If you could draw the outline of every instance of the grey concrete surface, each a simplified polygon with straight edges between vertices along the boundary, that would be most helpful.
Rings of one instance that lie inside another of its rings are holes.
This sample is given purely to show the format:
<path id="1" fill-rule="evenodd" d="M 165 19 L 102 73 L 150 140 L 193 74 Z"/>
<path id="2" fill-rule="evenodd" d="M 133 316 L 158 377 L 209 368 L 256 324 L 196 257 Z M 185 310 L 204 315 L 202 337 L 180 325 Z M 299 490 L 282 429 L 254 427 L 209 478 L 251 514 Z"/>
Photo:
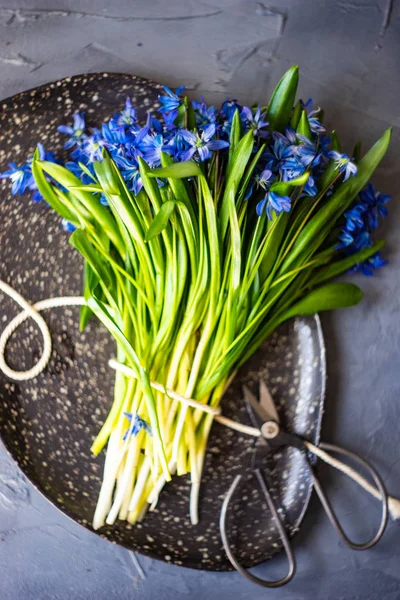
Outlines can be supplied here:
<path id="1" fill-rule="evenodd" d="M 400 497 L 400 373 L 399 362 L 400 328 L 399 310 L 400 286 L 400 214 L 398 189 L 400 141 L 400 3 L 381 0 L 276 0 L 273 4 L 250 1 L 140 0 L 80 0 L 1 0 L 0 5 L 0 94 L 2 98 L 45 82 L 82 72 L 111 71 L 135 73 L 172 85 L 185 83 L 194 95 L 202 93 L 213 102 L 231 95 L 246 101 L 265 101 L 284 69 L 297 62 L 301 69 L 301 94 L 324 107 L 328 125 L 334 124 L 349 149 L 360 138 L 366 147 L 390 124 L 394 126 L 391 150 L 375 178 L 380 190 L 394 194 L 386 229 L 390 265 L 372 279 L 356 278 L 365 291 L 365 301 L 357 308 L 323 317 L 329 376 L 323 437 L 365 454 L 380 468 L 390 491 Z M 40 497 L 3 452 L 0 456 L 0 600 L 101 600 L 207 598 L 307 600 L 398 600 L 400 596 L 400 523 L 391 522 L 380 545 L 365 553 L 350 552 L 339 543 L 314 498 L 295 544 L 299 573 L 285 589 L 267 591 L 252 586 L 235 574 L 203 573 L 170 566 L 140 557 L 147 579 L 139 579 L 129 553 L 103 541 L 67 519 Z M 321 474 L 350 532 L 367 534 L 379 517 L 375 500 L 353 493 L 354 488 L 321 467 Z M 285 566 L 283 556 L 258 568 L 258 574 L 276 576 Z"/>

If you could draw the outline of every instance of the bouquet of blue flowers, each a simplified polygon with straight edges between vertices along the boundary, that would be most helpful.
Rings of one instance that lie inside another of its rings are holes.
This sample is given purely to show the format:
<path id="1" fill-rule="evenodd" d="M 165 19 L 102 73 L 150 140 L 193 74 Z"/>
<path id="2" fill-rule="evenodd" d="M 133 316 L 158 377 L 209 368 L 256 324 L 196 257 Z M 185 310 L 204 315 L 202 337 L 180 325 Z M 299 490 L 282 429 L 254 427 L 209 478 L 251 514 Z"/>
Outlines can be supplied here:
<path id="1" fill-rule="evenodd" d="M 154 507 L 165 483 L 174 475 L 190 473 L 192 484 L 190 512 L 193 523 L 198 521 L 198 494 L 208 435 L 220 400 L 234 373 L 281 323 L 293 316 L 355 305 L 363 296 L 357 285 L 330 281 L 350 269 L 370 275 L 386 262 L 379 254 L 384 242 L 371 240 L 381 216 L 386 216 L 389 197 L 376 192 L 369 179 L 387 150 L 390 139 L 389 129 L 362 158 L 358 144 L 351 156 L 343 153 L 337 133 L 326 134 L 320 109 L 296 99 L 298 68 L 293 66 L 280 80 L 267 106 L 243 107 L 235 99 L 224 102 L 219 110 L 201 101 L 189 101 L 183 87 L 160 96 L 159 119 L 149 110 L 146 124 L 140 124 L 129 98 L 123 110 L 99 128 L 88 132 L 83 115 L 75 114 L 73 125 L 58 128 L 69 137 L 64 147 L 71 150 L 70 160 L 63 165 L 39 145 L 33 158 L 20 168 L 11 163 L 10 170 L 0 176 L 11 178 L 13 194 L 33 189 L 35 201 L 42 197 L 61 217 L 65 229 L 71 233 L 70 242 L 84 256 L 84 295 L 86 303 L 81 312 L 82 329 L 93 312 L 116 340 L 118 362 L 126 367 L 116 372 L 114 401 L 107 419 L 91 447 L 96 455 L 108 444 L 102 488 L 93 521 L 96 529 L 119 518 L 135 523 L 149 506 Z"/>

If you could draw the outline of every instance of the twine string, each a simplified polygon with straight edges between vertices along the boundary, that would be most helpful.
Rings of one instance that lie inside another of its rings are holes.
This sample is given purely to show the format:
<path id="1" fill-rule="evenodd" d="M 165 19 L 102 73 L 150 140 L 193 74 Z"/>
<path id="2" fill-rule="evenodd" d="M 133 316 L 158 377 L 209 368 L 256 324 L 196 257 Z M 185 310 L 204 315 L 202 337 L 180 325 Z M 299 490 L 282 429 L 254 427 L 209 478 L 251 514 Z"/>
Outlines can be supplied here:
<path id="1" fill-rule="evenodd" d="M 8 377 L 17 381 L 25 381 L 37 377 L 46 367 L 51 357 L 52 347 L 51 333 L 40 312 L 46 309 L 68 306 L 81 306 L 87 304 L 82 296 L 58 297 L 43 300 L 32 305 L 26 301 L 23 297 L 4 281 L 0 280 L 0 290 L 16 302 L 24 310 L 11 320 L 0 335 L 0 370 Z M 10 338 L 20 325 L 28 318 L 32 318 L 39 328 L 43 337 L 43 350 L 38 362 L 28 370 L 22 371 L 13 370 L 7 363 L 5 357 L 6 346 Z M 151 387 L 188 406 L 196 408 L 212 415 L 214 419 L 222 425 L 247 435 L 257 437 L 261 435 L 260 429 L 246 425 L 223 416 L 219 407 L 213 407 L 183 396 L 157 382 L 150 381 Z M 349 466 L 310 442 L 306 441 L 305 443 L 308 450 L 326 463 L 345 474 L 371 495 L 378 500 L 382 500 L 380 492 L 366 479 Z M 113 369 L 121 372 L 128 377 L 137 377 L 135 371 L 112 358 L 108 364 Z M 388 506 L 391 517 L 395 520 L 400 519 L 400 500 L 393 497 L 388 497 Z"/>

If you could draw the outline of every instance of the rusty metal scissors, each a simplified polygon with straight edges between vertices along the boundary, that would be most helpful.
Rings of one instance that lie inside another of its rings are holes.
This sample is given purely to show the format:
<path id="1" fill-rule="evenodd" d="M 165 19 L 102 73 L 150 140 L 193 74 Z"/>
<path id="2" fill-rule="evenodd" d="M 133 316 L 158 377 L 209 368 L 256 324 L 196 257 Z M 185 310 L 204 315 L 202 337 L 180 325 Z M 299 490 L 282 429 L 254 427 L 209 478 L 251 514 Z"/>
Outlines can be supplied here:
<path id="1" fill-rule="evenodd" d="M 312 452 L 312 445 L 296 434 L 285 431 L 281 426 L 278 412 L 274 402 L 264 381 L 260 380 L 259 401 L 245 385 L 243 389 L 244 395 L 253 424 L 260 430 L 259 442 L 255 448 L 252 459 L 252 471 L 255 475 L 268 507 L 272 514 L 287 557 L 289 566 L 287 574 L 280 579 L 273 581 L 267 581 L 255 576 L 243 567 L 235 557 L 228 539 L 227 530 L 227 515 L 231 501 L 242 479 L 242 475 L 237 475 L 232 484 L 223 502 L 220 518 L 220 531 L 225 551 L 233 567 L 243 576 L 254 583 L 267 588 L 276 588 L 288 583 L 294 576 L 296 569 L 296 563 L 287 531 L 280 515 L 281 508 L 276 506 L 269 490 L 268 483 L 264 474 L 268 456 L 283 447 L 289 446 L 295 448 L 301 452 L 307 466 L 311 473 L 315 490 L 332 525 L 345 545 L 355 550 L 365 550 L 375 545 L 383 535 L 388 519 L 388 495 L 382 479 L 375 469 L 363 458 L 352 452 L 332 444 L 320 443 L 318 448 L 324 451 L 336 453 L 352 460 L 364 468 L 371 476 L 379 492 L 382 508 L 381 522 L 375 536 L 363 543 L 354 543 L 346 536 L 316 475 L 312 464 L 309 459 L 310 446 Z"/>

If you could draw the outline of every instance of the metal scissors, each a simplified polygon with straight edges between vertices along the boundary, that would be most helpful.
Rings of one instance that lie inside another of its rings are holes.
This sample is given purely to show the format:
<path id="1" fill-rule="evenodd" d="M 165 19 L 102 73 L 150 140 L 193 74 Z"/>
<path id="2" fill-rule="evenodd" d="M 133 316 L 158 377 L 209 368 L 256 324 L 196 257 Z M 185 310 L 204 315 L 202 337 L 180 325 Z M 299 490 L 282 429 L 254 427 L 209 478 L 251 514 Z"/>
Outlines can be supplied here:
<path id="1" fill-rule="evenodd" d="M 381 522 L 375 535 L 369 540 L 363 543 L 354 543 L 346 536 L 316 475 L 312 464 L 309 459 L 309 453 L 313 446 L 300 436 L 286 431 L 281 427 L 279 415 L 274 402 L 264 381 L 260 380 L 259 401 L 245 385 L 243 389 L 244 395 L 253 424 L 260 430 L 259 442 L 253 454 L 253 462 L 252 471 L 255 475 L 266 501 L 268 508 L 272 514 L 287 557 L 289 566 L 287 574 L 280 579 L 273 581 L 267 581 L 252 574 L 241 565 L 234 554 L 227 535 L 227 516 L 230 504 L 243 476 L 237 474 L 223 502 L 220 518 L 220 531 L 225 551 L 233 567 L 243 576 L 254 583 L 267 588 L 276 588 L 288 583 L 294 576 L 296 569 L 296 563 L 287 531 L 280 515 L 281 509 L 276 506 L 269 489 L 267 480 L 264 475 L 268 455 L 275 452 L 279 449 L 287 446 L 295 448 L 301 452 L 308 469 L 311 473 L 315 490 L 332 525 L 343 542 L 353 550 L 365 550 L 375 545 L 383 535 L 388 519 L 388 495 L 384 484 L 379 474 L 367 461 L 354 453 L 332 444 L 320 443 L 318 448 L 324 451 L 336 453 L 354 461 L 364 468 L 371 476 L 379 492 L 382 509 Z"/>

